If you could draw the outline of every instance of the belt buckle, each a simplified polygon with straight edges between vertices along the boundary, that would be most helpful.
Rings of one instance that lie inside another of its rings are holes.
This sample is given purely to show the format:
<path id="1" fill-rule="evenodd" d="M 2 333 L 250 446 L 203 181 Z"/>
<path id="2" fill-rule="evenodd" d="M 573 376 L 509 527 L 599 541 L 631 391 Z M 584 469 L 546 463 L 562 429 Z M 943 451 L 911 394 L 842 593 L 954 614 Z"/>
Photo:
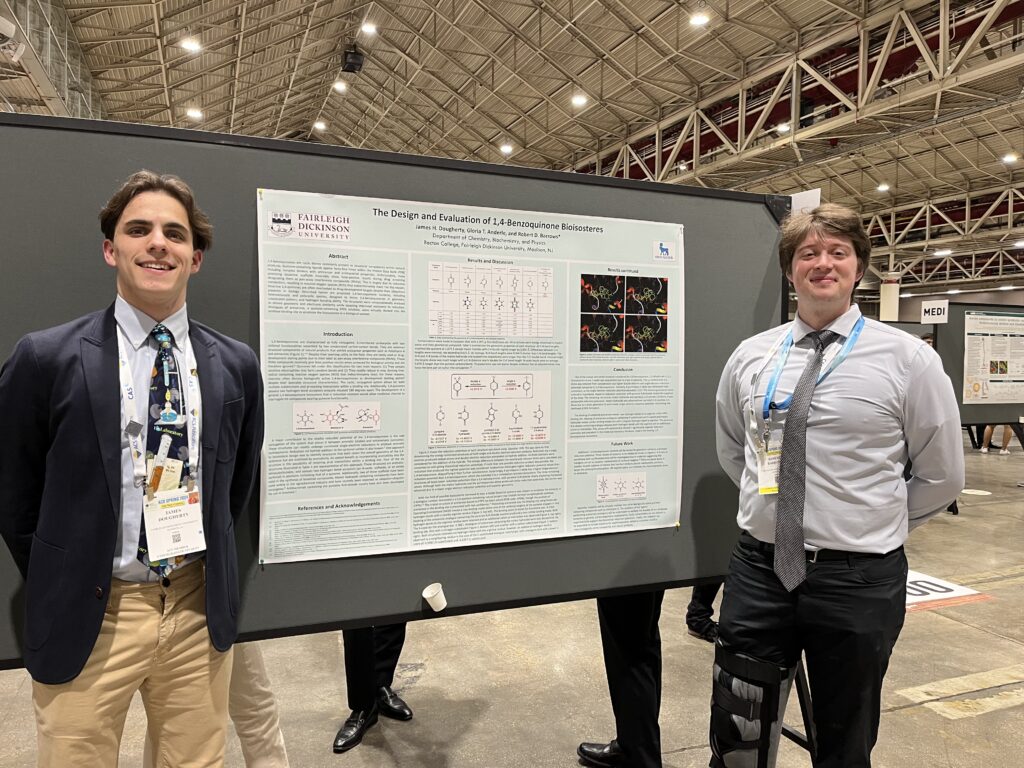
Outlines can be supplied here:
<path id="1" fill-rule="evenodd" d="M 816 563 L 821 549 L 819 548 L 818 550 L 814 550 L 809 559 L 808 562 L 812 563 Z"/>

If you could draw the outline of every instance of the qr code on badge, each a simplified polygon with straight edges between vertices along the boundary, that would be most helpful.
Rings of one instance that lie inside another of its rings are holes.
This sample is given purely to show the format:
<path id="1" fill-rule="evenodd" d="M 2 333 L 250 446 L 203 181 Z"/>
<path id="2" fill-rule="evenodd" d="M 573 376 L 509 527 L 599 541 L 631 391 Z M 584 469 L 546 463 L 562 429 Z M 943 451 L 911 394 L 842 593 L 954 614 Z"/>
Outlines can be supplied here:
<path id="1" fill-rule="evenodd" d="M 176 532 L 172 533 L 172 543 L 176 544 L 180 543 L 181 539 L 181 535 L 179 532 Z"/>

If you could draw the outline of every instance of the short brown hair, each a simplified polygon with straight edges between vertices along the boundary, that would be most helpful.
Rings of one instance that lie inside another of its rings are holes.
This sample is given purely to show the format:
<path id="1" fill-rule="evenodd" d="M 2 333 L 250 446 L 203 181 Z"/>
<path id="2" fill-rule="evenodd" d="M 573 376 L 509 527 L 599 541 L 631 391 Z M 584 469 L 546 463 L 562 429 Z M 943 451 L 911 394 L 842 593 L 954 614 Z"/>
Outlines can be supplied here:
<path id="1" fill-rule="evenodd" d="M 204 212 L 197 206 L 194 194 L 188 184 L 176 176 L 167 174 L 161 175 L 144 169 L 136 172 L 116 191 L 99 214 L 101 229 L 106 239 L 112 240 L 119 220 L 125 209 L 133 198 L 142 193 L 152 191 L 166 193 L 178 201 L 186 209 L 193 240 L 193 249 L 206 252 L 212 245 L 212 225 Z"/>
<path id="2" fill-rule="evenodd" d="M 792 262 L 797 248 L 811 232 L 828 234 L 848 238 L 854 247 L 859 269 L 862 274 L 868 270 L 871 248 L 870 241 L 859 214 L 846 206 L 830 203 L 824 203 L 810 211 L 801 211 L 790 214 L 782 223 L 779 251 L 779 262 L 783 272 L 788 277 L 791 273 Z"/>

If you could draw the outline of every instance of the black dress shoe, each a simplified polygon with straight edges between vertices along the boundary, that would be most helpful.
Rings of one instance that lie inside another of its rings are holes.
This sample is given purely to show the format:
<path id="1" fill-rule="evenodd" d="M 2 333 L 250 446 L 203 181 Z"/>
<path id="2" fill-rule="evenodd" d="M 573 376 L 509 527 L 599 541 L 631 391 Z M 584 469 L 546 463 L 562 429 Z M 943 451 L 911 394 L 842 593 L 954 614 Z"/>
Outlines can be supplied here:
<path id="1" fill-rule="evenodd" d="M 359 744 L 368 729 L 378 722 L 378 710 L 374 708 L 368 711 L 353 711 L 335 737 L 333 744 L 333 753 L 343 753 L 353 748 Z"/>
<path id="2" fill-rule="evenodd" d="M 581 743 L 576 751 L 582 764 L 599 768 L 619 768 L 625 765 L 625 756 L 615 739 L 606 744 L 600 743 Z"/>
<path id="3" fill-rule="evenodd" d="M 405 721 L 409 720 L 413 717 L 413 713 L 411 709 L 403 699 L 399 696 L 388 686 L 382 686 L 377 693 L 377 704 L 380 714 L 393 719 Z"/>

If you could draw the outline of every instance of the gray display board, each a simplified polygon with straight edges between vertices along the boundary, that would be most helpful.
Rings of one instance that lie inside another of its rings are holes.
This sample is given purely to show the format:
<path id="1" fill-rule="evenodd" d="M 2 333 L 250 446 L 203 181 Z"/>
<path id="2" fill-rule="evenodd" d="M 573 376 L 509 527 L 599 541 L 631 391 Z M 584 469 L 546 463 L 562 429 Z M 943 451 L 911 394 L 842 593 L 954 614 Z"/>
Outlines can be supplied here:
<path id="1" fill-rule="evenodd" d="M 1002 312 L 1021 313 L 1021 307 L 1002 305 L 949 303 L 948 322 L 937 327 L 936 336 L 936 349 L 942 360 L 944 368 L 952 381 L 960 411 L 961 424 L 1016 424 L 1020 416 L 1024 415 L 1024 403 L 964 404 L 963 399 L 965 313 L 973 311 Z"/>
<path id="2" fill-rule="evenodd" d="M 777 213 L 788 207 L 788 198 L 697 189 L 196 132 L 1 114 L 0 230 L 3 234 L 3 279 L 0 283 L 0 355 L 5 359 L 23 333 L 57 324 L 107 305 L 114 299 L 114 272 L 103 263 L 97 213 L 118 184 L 138 168 L 175 173 L 189 181 L 215 226 L 214 246 L 188 288 L 190 315 L 258 349 L 257 262 L 255 200 L 258 187 L 682 223 L 685 227 L 685 433 L 681 523 L 680 528 L 260 567 L 255 563 L 257 504 L 236 528 L 244 583 L 242 630 L 250 638 L 428 617 L 419 592 L 430 582 L 442 581 L 450 605 L 445 614 L 467 613 L 688 583 L 723 574 L 735 536 L 736 489 L 718 466 L 714 448 L 714 394 L 724 362 L 740 340 L 778 322 L 782 307 L 776 253 L 778 235 Z M 0 661 L 15 664 L 24 586 L 5 548 L 0 554 Z"/>

